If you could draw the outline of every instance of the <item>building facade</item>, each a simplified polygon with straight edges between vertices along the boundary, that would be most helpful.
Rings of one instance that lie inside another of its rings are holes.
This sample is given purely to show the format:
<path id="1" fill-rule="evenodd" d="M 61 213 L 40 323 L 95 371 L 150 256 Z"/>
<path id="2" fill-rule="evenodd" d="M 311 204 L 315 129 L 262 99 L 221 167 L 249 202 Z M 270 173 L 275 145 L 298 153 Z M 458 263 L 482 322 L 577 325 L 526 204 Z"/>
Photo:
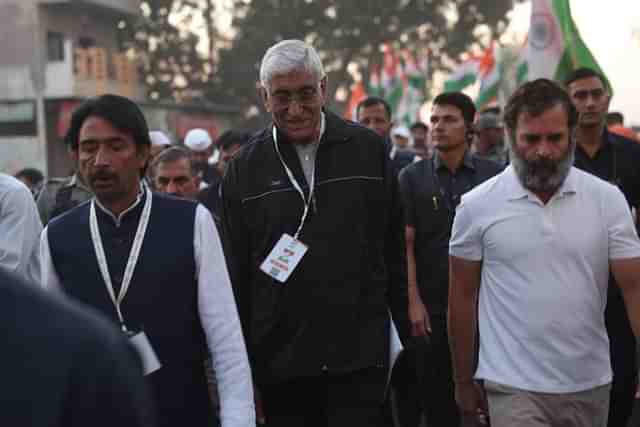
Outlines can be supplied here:
<path id="1" fill-rule="evenodd" d="M 85 98 L 106 93 L 120 94 L 141 103 L 152 128 L 163 130 L 179 141 L 182 136 L 182 123 L 191 122 L 210 129 L 214 135 L 228 127 L 237 113 L 237 109 L 208 105 L 193 106 L 148 103 L 136 60 L 120 50 L 118 26 L 125 20 L 136 17 L 140 13 L 139 0 L 0 0 L 0 172 L 13 173 L 24 167 L 36 167 L 49 176 L 62 176 L 69 173 L 71 166 L 63 141 L 73 109 Z"/>

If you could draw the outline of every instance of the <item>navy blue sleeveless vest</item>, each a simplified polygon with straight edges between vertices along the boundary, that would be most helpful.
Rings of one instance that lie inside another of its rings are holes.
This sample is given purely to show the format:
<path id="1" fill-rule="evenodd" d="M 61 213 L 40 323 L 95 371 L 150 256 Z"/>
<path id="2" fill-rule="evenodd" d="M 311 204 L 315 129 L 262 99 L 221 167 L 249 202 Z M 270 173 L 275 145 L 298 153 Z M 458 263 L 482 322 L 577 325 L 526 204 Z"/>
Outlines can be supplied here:
<path id="1" fill-rule="evenodd" d="M 181 426 L 185 419 L 202 420 L 203 426 L 210 419 L 211 409 L 203 365 L 207 352 L 206 341 L 198 313 L 198 290 L 194 252 L 194 234 L 196 203 L 154 194 L 149 224 L 128 292 L 121 307 L 126 326 L 132 331 L 144 330 L 159 358 L 163 368 L 148 376 L 156 399 L 160 426 Z M 51 221 L 48 227 L 48 238 L 53 264 L 67 294 L 84 303 L 96 308 L 118 325 L 119 320 L 100 273 L 90 233 L 89 219 L 90 201 Z M 144 196 L 140 203 L 122 218 L 118 227 L 111 217 L 96 206 L 98 223 L 113 285 L 118 293 L 144 203 Z"/>

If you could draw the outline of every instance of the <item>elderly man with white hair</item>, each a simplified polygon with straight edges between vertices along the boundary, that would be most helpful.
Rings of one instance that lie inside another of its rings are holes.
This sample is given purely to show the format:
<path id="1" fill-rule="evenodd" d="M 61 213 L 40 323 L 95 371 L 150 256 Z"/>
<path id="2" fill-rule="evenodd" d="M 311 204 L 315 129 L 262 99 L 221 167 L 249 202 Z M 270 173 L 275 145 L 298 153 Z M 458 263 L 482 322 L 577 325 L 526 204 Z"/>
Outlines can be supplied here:
<path id="1" fill-rule="evenodd" d="M 260 71 L 261 95 L 274 123 L 253 138 L 230 162 L 222 185 L 224 234 L 228 244 L 226 252 L 255 380 L 263 399 L 265 415 L 270 426 L 384 426 L 382 405 L 388 372 L 390 324 L 389 307 L 394 310 L 394 319 L 405 325 L 407 301 L 402 242 L 402 223 L 397 194 L 397 185 L 382 137 L 365 127 L 346 121 L 325 109 L 327 94 L 327 78 L 317 52 L 301 40 L 285 40 L 268 49 L 262 60 Z"/>

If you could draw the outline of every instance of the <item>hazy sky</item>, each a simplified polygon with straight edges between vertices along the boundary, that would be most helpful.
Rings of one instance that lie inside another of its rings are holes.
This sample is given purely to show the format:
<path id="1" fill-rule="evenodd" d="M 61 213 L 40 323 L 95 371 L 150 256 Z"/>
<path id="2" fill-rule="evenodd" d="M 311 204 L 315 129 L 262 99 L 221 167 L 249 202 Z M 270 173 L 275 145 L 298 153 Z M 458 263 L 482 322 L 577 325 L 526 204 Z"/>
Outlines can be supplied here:
<path id="1" fill-rule="evenodd" d="M 615 93 L 610 109 L 620 111 L 626 116 L 626 125 L 635 125 L 640 126 L 640 0 L 572 0 L 571 5 L 573 17 L 583 39 L 594 55 L 611 82 Z M 515 31 L 526 32 L 529 25 L 530 4 L 526 3 L 517 7 L 513 16 L 512 27 Z"/>

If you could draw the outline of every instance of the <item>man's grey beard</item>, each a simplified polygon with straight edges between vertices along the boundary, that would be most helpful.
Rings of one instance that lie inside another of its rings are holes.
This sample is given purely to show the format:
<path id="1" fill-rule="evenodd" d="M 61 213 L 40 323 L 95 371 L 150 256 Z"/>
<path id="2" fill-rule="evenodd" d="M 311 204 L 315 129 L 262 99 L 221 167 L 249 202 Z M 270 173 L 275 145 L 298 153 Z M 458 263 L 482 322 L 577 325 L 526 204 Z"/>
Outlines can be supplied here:
<path id="1" fill-rule="evenodd" d="M 529 161 L 525 160 L 515 148 L 513 143 L 509 144 L 510 160 L 516 174 L 522 185 L 526 188 L 534 192 L 554 192 L 563 184 L 573 165 L 575 156 L 575 139 L 570 144 L 568 151 L 565 156 L 558 160 L 540 159 Z"/>

